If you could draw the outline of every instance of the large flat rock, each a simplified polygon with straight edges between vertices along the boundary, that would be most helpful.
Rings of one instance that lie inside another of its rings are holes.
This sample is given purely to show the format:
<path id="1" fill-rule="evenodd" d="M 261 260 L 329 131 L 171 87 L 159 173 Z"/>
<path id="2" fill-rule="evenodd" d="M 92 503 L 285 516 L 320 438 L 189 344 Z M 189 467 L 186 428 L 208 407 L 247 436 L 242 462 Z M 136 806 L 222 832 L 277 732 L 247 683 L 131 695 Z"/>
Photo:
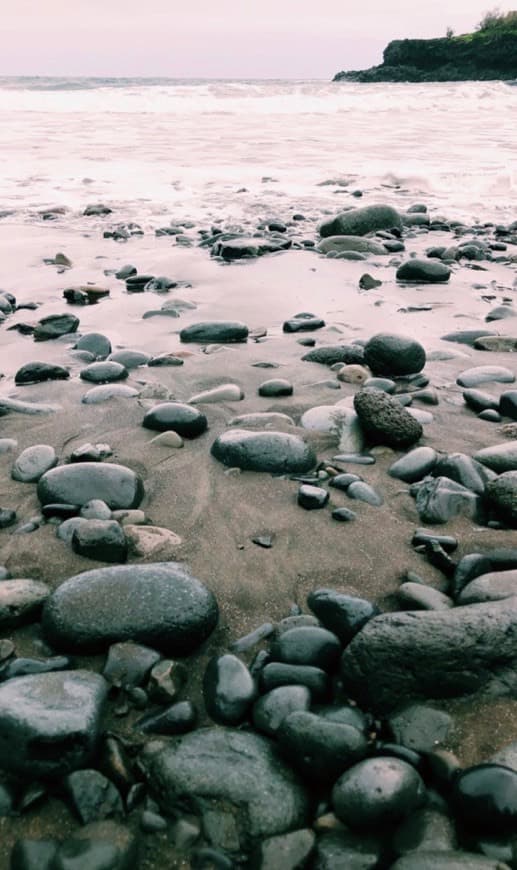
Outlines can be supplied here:
<path id="1" fill-rule="evenodd" d="M 231 429 L 218 437 L 211 448 L 212 455 L 226 466 L 239 468 L 243 470 L 261 471 L 275 473 L 296 473 L 309 471 L 316 463 L 316 456 L 312 448 L 298 436 L 280 432 L 259 432 L 240 429 Z"/>
<path id="2" fill-rule="evenodd" d="M 347 689 L 361 705 L 382 712 L 413 699 L 454 697 L 479 692 L 496 697 L 514 694 L 517 689 L 517 596 L 500 601 L 458 607 L 445 611 L 387 613 L 370 620 L 346 648 L 341 661 L 342 678 Z"/>
<path id="3" fill-rule="evenodd" d="M 164 811 L 173 813 L 177 807 L 186 803 L 203 816 L 205 832 L 214 845 L 226 848 L 246 848 L 254 838 L 270 836 L 303 827 L 307 820 L 309 801 L 304 790 L 293 773 L 280 758 L 273 743 L 261 736 L 231 729 L 210 729 L 199 730 L 171 743 L 155 743 L 148 745 L 141 757 L 141 764 L 150 787 Z"/>
<path id="4" fill-rule="evenodd" d="M 43 628 L 48 641 L 57 649 L 71 651 L 101 651 L 116 642 L 130 640 L 162 650 L 169 655 L 186 655 L 201 645 L 215 627 L 218 616 L 218 607 L 214 596 L 200 581 L 190 575 L 180 563 L 164 562 L 128 566 L 122 565 L 91 570 L 69 578 L 47 599 L 43 613 Z"/>

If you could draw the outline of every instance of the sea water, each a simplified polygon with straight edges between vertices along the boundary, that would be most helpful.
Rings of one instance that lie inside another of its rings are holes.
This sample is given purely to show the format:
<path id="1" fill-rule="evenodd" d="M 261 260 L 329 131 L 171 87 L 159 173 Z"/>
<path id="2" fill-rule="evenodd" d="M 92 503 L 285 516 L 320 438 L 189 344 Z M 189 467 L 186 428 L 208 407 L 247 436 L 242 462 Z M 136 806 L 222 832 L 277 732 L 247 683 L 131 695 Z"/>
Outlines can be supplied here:
<path id="1" fill-rule="evenodd" d="M 52 206 L 66 206 L 78 219 L 85 204 L 101 201 L 116 208 L 124 218 L 137 220 L 147 227 L 163 223 L 163 215 L 178 219 L 239 221 L 245 218 L 283 213 L 286 208 L 316 213 L 362 203 L 350 194 L 361 191 L 369 202 L 382 201 L 405 207 L 419 200 L 452 219 L 504 222 L 517 218 L 517 88 L 503 82 L 399 84 L 334 83 L 323 81 L 238 81 L 139 79 L 21 78 L 0 78 L 0 213 L 30 221 L 35 211 Z"/>

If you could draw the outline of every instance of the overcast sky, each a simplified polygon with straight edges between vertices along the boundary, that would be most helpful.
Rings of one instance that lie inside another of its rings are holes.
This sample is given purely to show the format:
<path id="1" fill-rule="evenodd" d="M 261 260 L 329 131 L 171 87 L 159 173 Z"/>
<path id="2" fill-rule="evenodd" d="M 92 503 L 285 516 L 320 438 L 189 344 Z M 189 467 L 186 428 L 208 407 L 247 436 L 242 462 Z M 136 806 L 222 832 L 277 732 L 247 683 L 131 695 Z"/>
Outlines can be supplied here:
<path id="1" fill-rule="evenodd" d="M 330 78 L 337 70 L 361 68 L 381 62 L 382 48 L 393 38 L 444 36 L 448 25 L 458 33 L 472 30 L 487 10 L 495 7 L 489 0 L 359 0 L 185 0 L 0 0 L 2 43 L 0 70 L 1 75 L 65 75 L 205 77 L 240 78 Z M 517 5 L 516 0 L 497 4 L 505 12 Z"/>

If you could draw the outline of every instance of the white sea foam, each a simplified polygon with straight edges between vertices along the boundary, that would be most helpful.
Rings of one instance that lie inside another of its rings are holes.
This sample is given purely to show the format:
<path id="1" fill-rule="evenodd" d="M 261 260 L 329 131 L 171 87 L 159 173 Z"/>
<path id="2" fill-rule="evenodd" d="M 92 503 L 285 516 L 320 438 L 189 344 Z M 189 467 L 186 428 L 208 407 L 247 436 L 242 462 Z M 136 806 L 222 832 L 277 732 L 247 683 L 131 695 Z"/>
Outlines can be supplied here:
<path id="1" fill-rule="evenodd" d="M 3 165 L 0 180 L 0 207 L 26 211 L 52 204 L 65 204 L 75 211 L 97 198 L 125 207 L 128 213 L 144 221 L 160 211 L 240 219 L 258 198 L 271 211 L 282 195 L 297 199 L 300 208 L 337 210 L 346 199 L 346 191 L 319 185 L 325 180 L 345 179 L 379 199 L 407 205 L 411 197 L 424 197 L 430 206 L 450 216 L 482 220 L 515 219 L 513 200 L 517 186 L 517 141 L 515 135 L 517 89 L 500 82 L 425 84 L 363 84 L 295 81 L 217 81 L 0 79 L 0 149 Z M 249 191 L 237 197 L 236 191 L 244 186 Z M 264 175 L 275 181 L 262 183 Z"/>

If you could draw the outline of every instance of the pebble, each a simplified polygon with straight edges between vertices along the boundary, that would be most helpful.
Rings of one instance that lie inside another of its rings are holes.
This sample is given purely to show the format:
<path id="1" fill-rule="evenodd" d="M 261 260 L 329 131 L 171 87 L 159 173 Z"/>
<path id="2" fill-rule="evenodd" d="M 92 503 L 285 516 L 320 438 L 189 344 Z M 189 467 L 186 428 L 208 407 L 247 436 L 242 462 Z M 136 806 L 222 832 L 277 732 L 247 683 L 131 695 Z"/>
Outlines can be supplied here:
<path id="1" fill-rule="evenodd" d="M 412 483 L 421 479 L 431 472 L 438 460 L 438 455 L 435 449 L 431 447 L 424 446 L 413 449 L 397 460 L 391 465 L 388 472 L 390 476 L 401 480 L 408 483 Z"/>
<path id="2" fill-rule="evenodd" d="M 422 435 L 422 427 L 396 400 L 385 393 L 367 388 L 360 391 L 354 396 L 354 406 L 367 439 L 373 443 L 379 443 L 396 448 L 407 447 L 419 440 Z"/>
<path id="3" fill-rule="evenodd" d="M 66 801 L 70 806 L 83 825 L 111 817 L 124 816 L 124 811 L 121 797 L 115 786 L 99 771 L 91 769 L 84 769 L 72 772 L 62 779 L 61 785 Z"/>
<path id="4" fill-rule="evenodd" d="M 104 359 L 110 355 L 112 349 L 110 340 L 105 335 L 98 333 L 86 333 L 80 337 L 75 345 L 75 349 L 89 352 L 93 354 L 96 359 Z"/>
<path id="5" fill-rule="evenodd" d="M 308 484 L 304 484 L 298 489 L 297 502 L 299 506 L 307 510 L 311 510 L 324 508 L 329 500 L 329 494 L 324 488 Z"/>
<path id="6" fill-rule="evenodd" d="M 326 719 L 312 712 L 300 710 L 292 712 L 285 717 L 279 727 L 276 735 L 281 753 L 300 774 L 311 782 L 322 784 L 332 784 L 341 773 L 355 763 L 366 756 L 368 749 L 368 741 L 364 734 L 352 725 Z"/>
<path id="7" fill-rule="evenodd" d="M 428 478 L 419 483 L 413 484 L 410 494 L 414 495 L 419 516 L 422 522 L 433 524 L 445 523 L 455 516 L 463 516 L 480 522 L 486 517 L 482 498 L 461 484 L 446 477 Z"/>
<path id="8" fill-rule="evenodd" d="M 237 384 L 230 383 L 220 385 L 211 389 L 196 394 L 189 398 L 188 402 L 192 404 L 211 403 L 234 401 L 241 401 L 244 397 L 244 392 Z"/>
<path id="9" fill-rule="evenodd" d="M 203 695 L 208 715 L 217 723 L 225 725 L 238 725 L 246 719 L 256 695 L 255 683 L 246 665 L 234 655 L 229 653 L 211 659 L 208 664 L 203 678 Z"/>
<path id="10" fill-rule="evenodd" d="M 397 590 L 397 594 L 401 602 L 406 610 L 446 610 L 454 606 L 454 602 L 446 595 L 438 590 L 420 583 L 408 581 L 401 584 Z"/>
<path id="11" fill-rule="evenodd" d="M 125 534 L 121 527 L 115 520 L 88 519 L 85 523 L 79 524 L 72 534 L 71 544 L 74 551 L 84 557 L 110 563 L 122 563 L 127 560 L 128 550 Z"/>
<path id="12" fill-rule="evenodd" d="M 425 350 L 419 342 L 412 338 L 403 335 L 387 333 L 379 333 L 370 338 L 364 348 L 364 360 L 374 375 L 386 376 L 384 375 L 398 376 L 419 372 L 424 368 L 426 360 Z"/>
<path id="13" fill-rule="evenodd" d="M 123 466 L 111 463 L 83 462 L 54 468 L 44 474 L 38 482 L 37 494 L 42 505 L 50 503 L 65 503 L 83 505 L 93 499 L 102 499 L 112 509 L 138 507 L 144 495 L 143 481 L 131 470 Z"/>
<path id="14" fill-rule="evenodd" d="M 501 394 L 499 400 L 499 410 L 502 416 L 508 417 L 513 420 L 517 420 L 517 390 L 513 390 L 509 391 L 506 391 Z"/>
<path id="15" fill-rule="evenodd" d="M 497 474 L 501 474 L 508 471 L 517 471 L 517 439 L 494 445 L 483 448 L 475 453 L 473 458 L 484 466 L 493 471 Z"/>
<path id="16" fill-rule="evenodd" d="M 423 283 L 443 283 L 449 280 L 451 273 L 451 269 L 443 263 L 432 259 L 425 259 L 413 258 L 403 263 L 397 270 L 396 275 L 397 281 L 405 281 Z"/>
<path id="17" fill-rule="evenodd" d="M 137 728 L 145 733 L 158 734 L 172 736 L 186 733 L 193 730 L 196 726 L 198 717 L 196 709 L 190 701 L 181 701 L 167 707 L 164 710 L 146 715 L 135 723 Z"/>
<path id="18" fill-rule="evenodd" d="M 79 325 L 79 318 L 69 314 L 63 314 L 59 315 L 51 315 L 42 319 L 36 324 L 33 334 L 34 341 L 45 341 L 53 339 L 76 332 Z"/>
<path id="19" fill-rule="evenodd" d="M 486 494 L 489 504 L 500 518 L 512 528 L 517 528 L 517 470 L 511 470 L 503 473 L 493 481 L 488 484 L 486 490 Z"/>
<path id="20" fill-rule="evenodd" d="M 53 447 L 43 444 L 38 444 L 27 448 L 18 456 L 13 465 L 11 475 L 13 479 L 22 482 L 37 482 L 42 475 L 57 464 L 58 458 Z"/>
<path id="21" fill-rule="evenodd" d="M 183 438 L 191 439 L 197 437 L 205 432 L 208 426 L 207 417 L 197 409 L 181 402 L 167 402 L 156 405 L 145 414 L 142 424 L 145 428 L 161 432 L 172 430 Z"/>
<path id="22" fill-rule="evenodd" d="M 276 397 L 289 396 L 293 394 L 293 386 L 288 380 L 277 378 L 275 379 L 271 379 L 263 382 L 259 385 L 258 392 L 259 396 L 266 397 Z"/>
<path id="23" fill-rule="evenodd" d="M 356 764 L 340 777 L 333 788 L 332 801 L 335 813 L 345 824 L 353 829 L 366 830 L 393 824 L 407 816 L 424 802 L 426 793 L 424 783 L 414 768 L 405 762 L 394 758 L 380 758 L 367 759 Z"/>
<path id="24" fill-rule="evenodd" d="M 128 372 L 126 368 L 118 362 L 106 360 L 104 361 L 93 362 L 80 371 L 80 379 L 98 384 L 116 382 L 124 379 L 128 377 Z"/>
<path id="25" fill-rule="evenodd" d="M 99 404 L 117 399 L 135 398 L 139 396 L 139 390 L 124 384 L 115 383 L 113 384 L 105 384 L 94 387 L 88 390 L 82 397 L 82 403 L 87 404 Z"/>
<path id="26" fill-rule="evenodd" d="M 314 626 L 301 626 L 291 628 L 283 633 L 272 644 L 270 648 L 271 660 L 281 662 L 286 664 L 311 666 L 325 670 L 332 670 L 337 664 L 341 650 L 341 644 L 337 636 L 325 628 Z"/>
<path id="27" fill-rule="evenodd" d="M 70 372 L 64 367 L 43 362 L 34 361 L 24 365 L 15 373 L 15 385 L 21 385 L 30 384 L 52 380 L 67 380 L 70 376 Z"/>
<path id="28" fill-rule="evenodd" d="M 455 781 L 452 796 L 453 805 L 456 812 L 467 827 L 477 832 L 482 831 L 487 833 L 509 835 L 514 832 L 517 815 L 517 772 L 501 765 L 493 764 L 481 764 L 463 770 Z"/>
<path id="29" fill-rule="evenodd" d="M 20 579 L 7 579 L 0 582 L 0 629 L 11 629 L 23 624 L 33 622 L 38 618 L 44 603 L 50 592 L 48 585 L 40 581 L 18 578 Z"/>
<path id="30" fill-rule="evenodd" d="M 359 480 L 351 483 L 346 490 L 347 494 L 350 498 L 362 501 L 374 506 L 381 506 L 384 502 L 382 495 L 378 493 L 375 489 L 365 482 Z"/>
<path id="31" fill-rule="evenodd" d="M 180 340 L 183 342 L 219 343 L 242 342 L 247 340 L 249 329 L 243 322 L 225 321 L 210 321 L 193 324 L 184 328 L 180 332 Z"/>
<path id="32" fill-rule="evenodd" d="M 282 723 L 292 711 L 309 711 L 311 697 L 309 689 L 302 685 L 282 685 L 266 693 L 256 700 L 253 706 L 252 716 L 254 725 L 258 730 L 271 737 L 275 737 Z"/>
<path id="33" fill-rule="evenodd" d="M 355 512 L 345 507 L 333 508 L 331 515 L 333 519 L 339 522 L 348 522 L 354 520 L 357 516 Z"/>
<path id="34" fill-rule="evenodd" d="M 130 556 L 143 557 L 155 556 L 159 553 L 163 554 L 165 550 L 169 554 L 176 550 L 182 543 L 182 538 L 174 532 L 166 528 L 139 524 L 125 523 L 124 528 L 125 536 Z"/>

